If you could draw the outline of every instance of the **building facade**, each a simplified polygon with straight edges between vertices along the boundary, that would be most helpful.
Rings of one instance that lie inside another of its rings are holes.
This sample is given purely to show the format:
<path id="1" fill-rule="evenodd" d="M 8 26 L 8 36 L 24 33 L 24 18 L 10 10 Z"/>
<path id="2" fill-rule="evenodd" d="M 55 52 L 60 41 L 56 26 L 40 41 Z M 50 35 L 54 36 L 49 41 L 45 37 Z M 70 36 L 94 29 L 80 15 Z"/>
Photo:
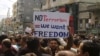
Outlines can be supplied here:
<path id="1" fill-rule="evenodd" d="M 43 5 L 42 9 L 45 11 L 58 12 L 60 10 L 62 12 L 72 13 L 71 14 L 71 18 L 74 18 L 72 19 L 71 19 L 71 23 L 72 21 L 71 25 L 74 29 L 74 33 L 83 34 L 85 35 L 91 33 L 91 32 L 99 35 L 100 33 L 99 32 L 100 28 L 99 30 L 100 24 L 100 18 L 99 20 L 100 16 L 100 11 L 99 13 L 100 5 L 99 6 L 100 2 L 99 4 L 100 0 L 66 0 L 68 1 L 64 0 L 46 0 L 46 4 L 44 5 Z M 92 8 L 95 7 L 97 8 Z"/>
<path id="2" fill-rule="evenodd" d="M 17 15 L 17 3 L 16 1 L 13 5 L 13 11 L 12 9 L 13 15 L 13 17 L 16 17 Z"/>
<path id="3" fill-rule="evenodd" d="M 12 22 L 14 30 L 14 32 L 16 32 L 20 26 L 20 19 L 17 19 L 17 3 L 16 1 L 13 5 L 13 11 L 12 9 L 13 14 L 12 18 Z"/>
<path id="4" fill-rule="evenodd" d="M 100 1 L 98 0 L 89 0 L 85 1 L 85 0 L 84 1 L 80 0 L 79 2 L 78 0 L 79 8 L 79 14 L 78 19 L 79 17 L 78 24 L 78 33 L 81 34 L 85 34 L 83 35 L 89 34 L 99 35 L 98 36 L 100 35 L 100 28 L 99 30 L 100 26 L 100 11 L 99 13 L 100 7 L 100 2 L 99 4 Z"/>
<path id="5" fill-rule="evenodd" d="M 33 24 L 33 13 L 36 8 L 41 9 L 42 3 L 43 5 L 45 0 L 17 0 L 17 1 L 13 6 L 13 19 L 14 17 L 13 22 L 14 20 L 15 24 L 17 24 L 17 28 L 19 28 L 16 30 L 23 30 L 24 31 L 26 27 Z"/>
<path id="6" fill-rule="evenodd" d="M 77 21 L 78 23 L 77 19 L 78 21 L 78 4 L 73 2 L 75 1 L 73 0 L 47 0 L 46 3 L 42 8 L 43 10 L 53 12 L 59 12 L 70 13 L 71 14 L 70 19 L 70 21 L 69 26 L 70 26 L 72 31 L 70 32 L 75 33 L 77 33 L 76 29 L 77 31 L 78 27 L 77 29 L 78 26 L 77 23 L 78 25 Z"/>

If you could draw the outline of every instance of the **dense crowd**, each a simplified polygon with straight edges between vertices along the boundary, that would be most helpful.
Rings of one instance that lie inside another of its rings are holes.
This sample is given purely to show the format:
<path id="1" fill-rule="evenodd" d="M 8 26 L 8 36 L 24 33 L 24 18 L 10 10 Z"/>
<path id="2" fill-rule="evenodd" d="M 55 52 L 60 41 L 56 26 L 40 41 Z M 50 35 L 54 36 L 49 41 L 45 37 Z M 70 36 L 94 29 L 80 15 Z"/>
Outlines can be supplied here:
<path id="1" fill-rule="evenodd" d="M 19 34 L 9 36 L 5 35 L 1 35 L 0 38 L 0 56 L 100 56 L 100 40 L 99 36 L 98 38 L 92 37 L 94 36 L 89 36 L 87 37 L 83 35 L 76 35 L 78 34 L 72 35 L 70 34 L 68 38 L 50 38 L 52 39 L 45 38 L 41 38 L 33 37 L 31 34 L 27 33 L 23 35 Z"/>

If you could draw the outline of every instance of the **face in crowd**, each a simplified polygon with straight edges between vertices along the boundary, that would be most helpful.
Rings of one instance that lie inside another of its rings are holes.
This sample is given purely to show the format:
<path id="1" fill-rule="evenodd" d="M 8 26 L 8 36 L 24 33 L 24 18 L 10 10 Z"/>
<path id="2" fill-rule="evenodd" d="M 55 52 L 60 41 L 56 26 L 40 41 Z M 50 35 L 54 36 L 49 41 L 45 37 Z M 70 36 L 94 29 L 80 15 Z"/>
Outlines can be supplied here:
<path id="1" fill-rule="evenodd" d="M 58 47 L 58 44 L 57 40 L 50 40 L 49 43 L 48 43 L 50 48 L 54 49 Z"/>
<path id="2" fill-rule="evenodd" d="M 77 56 L 99 56 L 100 54 L 100 47 L 97 43 L 89 42 L 84 42 L 80 43 L 80 46 L 79 47 Z"/>

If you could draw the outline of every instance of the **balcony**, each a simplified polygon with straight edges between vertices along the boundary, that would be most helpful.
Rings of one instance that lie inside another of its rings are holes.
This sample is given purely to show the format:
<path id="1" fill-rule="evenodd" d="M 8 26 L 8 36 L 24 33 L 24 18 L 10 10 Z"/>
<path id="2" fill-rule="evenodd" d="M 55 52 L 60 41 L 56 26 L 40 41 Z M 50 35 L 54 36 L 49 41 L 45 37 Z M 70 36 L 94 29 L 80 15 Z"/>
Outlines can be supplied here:
<path id="1" fill-rule="evenodd" d="M 91 5 L 86 8 L 90 11 L 95 11 L 100 10 L 100 4 L 93 4 L 95 5 Z"/>

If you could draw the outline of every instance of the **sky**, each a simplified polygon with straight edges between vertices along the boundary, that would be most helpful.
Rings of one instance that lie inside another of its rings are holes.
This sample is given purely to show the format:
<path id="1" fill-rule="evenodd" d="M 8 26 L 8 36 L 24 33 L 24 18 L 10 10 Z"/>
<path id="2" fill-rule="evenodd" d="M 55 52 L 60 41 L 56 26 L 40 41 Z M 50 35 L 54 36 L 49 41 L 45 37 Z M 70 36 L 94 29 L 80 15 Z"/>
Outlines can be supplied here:
<path id="1" fill-rule="evenodd" d="M 18 0 L 0 0 L 0 22 L 2 19 L 3 18 L 7 17 L 7 13 L 9 9 L 9 14 L 12 15 L 12 8 L 13 4 Z"/>

